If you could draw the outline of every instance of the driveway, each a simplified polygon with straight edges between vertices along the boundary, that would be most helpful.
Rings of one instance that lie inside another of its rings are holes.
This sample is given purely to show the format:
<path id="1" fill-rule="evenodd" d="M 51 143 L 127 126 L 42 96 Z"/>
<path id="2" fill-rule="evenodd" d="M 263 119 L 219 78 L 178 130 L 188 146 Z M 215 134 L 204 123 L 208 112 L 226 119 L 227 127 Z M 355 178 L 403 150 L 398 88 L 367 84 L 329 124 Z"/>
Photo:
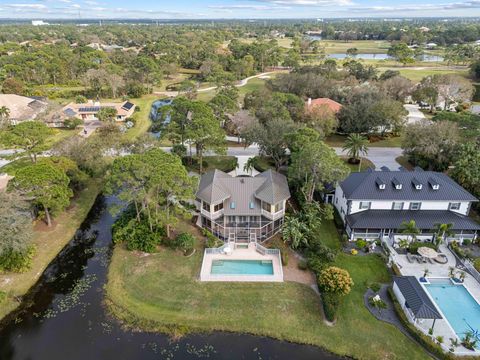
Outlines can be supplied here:
<path id="1" fill-rule="evenodd" d="M 426 119 L 425 115 L 421 112 L 418 105 L 412 104 L 405 104 L 404 107 L 408 112 L 407 119 L 407 123 L 410 124 L 425 120 Z"/>
<path id="2" fill-rule="evenodd" d="M 368 152 L 367 158 L 374 164 L 377 170 L 384 166 L 388 167 L 391 170 L 398 170 L 400 165 L 395 159 L 400 156 L 401 156 L 403 152 L 401 148 L 393 148 L 371 147 Z M 335 152 L 339 155 L 346 155 L 346 152 L 341 149 L 343 148 L 334 148 Z"/>

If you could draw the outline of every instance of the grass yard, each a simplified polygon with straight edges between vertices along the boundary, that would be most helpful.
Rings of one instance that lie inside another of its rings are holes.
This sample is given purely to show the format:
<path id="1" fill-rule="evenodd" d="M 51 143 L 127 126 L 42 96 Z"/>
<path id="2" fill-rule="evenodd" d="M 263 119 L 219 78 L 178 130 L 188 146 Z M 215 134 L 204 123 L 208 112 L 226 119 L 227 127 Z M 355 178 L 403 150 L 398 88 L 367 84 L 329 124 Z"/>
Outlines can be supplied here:
<path id="1" fill-rule="evenodd" d="M 366 158 L 362 158 L 361 164 L 352 164 L 348 162 L 348 157 L 346 156 L 340 156 L 344 162 L 349 168 L 351 172 L 355 172 L 364 171 L 370 168 L 375 169 L 375 165 L 369 160 Z M 360 165 L 360 170 L 359 168 Z"/>
<path id="2" fill-rule="evenodd" d="M 357 48 L 359 54 L 365 54 L 370 53 L 375 54 L 386 53 L 390 46 L 390 42 L 381 40 L 380 41 L 372 40 L 361 40 L 351 41 L 347 42 L 339 40 L 338 41 L 332 40 L 320 40 L 320 45 L 325 47 L 325 51 L 327 54 L 342 53 L 346 53 L 347 50 L 351 48 Z"/>
<path id="3" fill-rule="evenodd" d="M 382 140 L 369 143 L 368 147 L 401 147 L 401 143 L 402 139 L 401 137 L 391 137 Z M 325 142 L 329 145 L 333 147 L 343 147 L 346 139 L 346 135 L 333 134 L 325 139 Z"/>
<path id="4" fill-rule="evenodd" d="M 198 279 L 203 253 L 201 244 L 197 244 L 197 252 L 189 258 L 171 250 L 163 249 L 158 253 L 145 256 L 126 251 L 122 246 L 116 246 L 110 266 L 106 288 L 107 304 L 111 312 L 123 321 L 125 325 L 144 330 L 165 332 L 177 336 L 191 332 L 229 331 L 255 334 L 289 341 L 316 345 L 341 355 L 350 355 L 360 359 L 425 359 L 429 358 L 422 349 L 403 335 L 393 326 L 376 320 L 362 304 L 367 282 L 388 282 L 389 276 L 383 262 L 378 256 L 352 256 L 340 253 L 336 265 L 348 269 L 355 283 L 353 290 L 345 299 L 339 311 L 338 321 L 335 326 L 328 326 L 323 321 L 319 296 L 307 286 L 293 282 L 281 283 L 200 283 Z M 332 223 L 325 223 L 325 236 L 335 246 L 339 246 L 337 233 Z"/>
<path id="5" fill-rule="evenodd" d="M 58 216 L 54 219 L 57 224 L 51 231 L 35 231 L 33 243 L 36 245 L 36 253 L 34 257 L 31 269 L 23 273 L 12 273 L 0 274 L 0 291 L 7 294 L 6 299 L 1 303 L 0 310 L 0 320 L 20 305 L 14 298 L 24 296 L 36 282 L 49 264 L 72 238 L 74 234 L 86 217 L 102 187 L 101 181 L 92 178 L 87 186 L 73 201 L 69 209 Z"/>
<path id="6" fill-rule="evenodd" d="M 151 123 L 149 116 L 150 111 L 152 103 L 159 98 L 158 96 L 151 94 L 143 96 L 142 98 L 130 99 L 134 104 L 140 108 L 140 111 L 134 113 L 133 117 L 136 119 L 136 123 L 134 127 L 128 130 L 124 135 L 126 139 L 132 140 L 147 132 L 149 130 Z"/>
<path id="7" fill-rule="evenodd" d="M 228 173 L 232 171 L 236 168 L 237 162 L 237 158 L 234 156 L 203 156 L 203 171 L 207 172 L 211 170 L 217 169 Z M 189 157 L 183 159 L 183 162 L 186 167 L 188 171 L 199 172 L 199 165 L 195 156 L 192 163 L 189 162 Z"/>
<path id="8" fill-rule="evenodd" d="M 422 67 L 413 68 L 405 67 L 392 68 L 390 67 L 379 67 L 379 71 L 383 72 L 387 70 L 394 70 L 399 71 L 401 75 L 415 82 L 420 82 L 424 77 L 437 74 L 441 75 L 450 74 L 455 74 L 467 77 L 468 75 L 468 69 L 449 69 L 446 67 L 438 68 L 434 68 L 424 67 L 422 64 Z"/>

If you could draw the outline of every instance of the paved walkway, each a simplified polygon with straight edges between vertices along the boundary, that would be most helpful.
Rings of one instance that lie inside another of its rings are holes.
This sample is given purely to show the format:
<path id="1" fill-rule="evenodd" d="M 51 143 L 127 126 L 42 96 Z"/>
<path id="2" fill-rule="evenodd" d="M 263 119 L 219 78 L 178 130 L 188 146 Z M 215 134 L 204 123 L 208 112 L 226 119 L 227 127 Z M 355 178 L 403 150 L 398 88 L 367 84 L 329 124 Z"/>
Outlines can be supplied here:
<path id="1" fill-rule="evenodd" d="M 410 124 L 426 120 L 426 118 L 423 112 L 421 112 L 419 106 L 415 104 L 405 104 L 404 107 L 408 112 L 407 119 L 407 123 Z"/>

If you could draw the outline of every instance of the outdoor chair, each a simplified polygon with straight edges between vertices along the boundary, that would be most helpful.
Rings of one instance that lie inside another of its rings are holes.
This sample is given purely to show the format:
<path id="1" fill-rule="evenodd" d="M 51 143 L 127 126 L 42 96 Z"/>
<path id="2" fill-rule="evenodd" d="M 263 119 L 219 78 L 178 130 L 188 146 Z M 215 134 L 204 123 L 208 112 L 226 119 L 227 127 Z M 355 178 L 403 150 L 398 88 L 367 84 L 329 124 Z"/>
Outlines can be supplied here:
<path id="1" fill-rule="evenodd" d="M 409 253 L 407 253 L 406 256 L 407 260 L 409 263 L 413 263 L 414 261 L 414 259 L 413 259 L 411 254 Z"/>
<path id="2" fill-rule="evenodd" d="M 432 260 L 434 259 L 428 258 L 427 258 L 427 260 L 430 264 L 434 264 L 436 263 Z"/>

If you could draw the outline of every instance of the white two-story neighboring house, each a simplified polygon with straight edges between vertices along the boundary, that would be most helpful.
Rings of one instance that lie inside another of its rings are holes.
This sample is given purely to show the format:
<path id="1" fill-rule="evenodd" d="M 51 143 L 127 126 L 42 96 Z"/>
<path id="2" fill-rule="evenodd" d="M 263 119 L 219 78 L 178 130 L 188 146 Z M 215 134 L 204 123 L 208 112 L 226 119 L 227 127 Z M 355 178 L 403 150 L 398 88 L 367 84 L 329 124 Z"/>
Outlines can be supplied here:
<path id="1" fill-rule="evenodd" d="M 219 170 L 215 170 L 204 174 L 201 178 L 196 196 L 197 207 L 201 215 L 201 226 L 209 230 L 216 236 L 224 241 L 247 242 L 262 242 L 274 235 L 279 231 L 284 220 L 286 201 L 290 198 L 290 194 L 286 177 L 283 175 L 271 170 L 266 171 L 254 177 L 233 177 Z"/>
<path id="2" fill-rule="evenodd" d="M 431 238 L 436 224 L 452 224 L 456 239 L 474 239 L 480 231 L 480 225 L 468 217 L 472 202 L 478 201 L 476 198 L 445 174 L 417 169 L 413 171 L 369 171 L 353 173 L 336 187 L 333 203 L 345 224 L 345 229 L 351 241 L 359 238 L 374 239 L 393 236 L 401 232 L 402 222 L 414 220 L 421 233 L 420 238 Z"/>

